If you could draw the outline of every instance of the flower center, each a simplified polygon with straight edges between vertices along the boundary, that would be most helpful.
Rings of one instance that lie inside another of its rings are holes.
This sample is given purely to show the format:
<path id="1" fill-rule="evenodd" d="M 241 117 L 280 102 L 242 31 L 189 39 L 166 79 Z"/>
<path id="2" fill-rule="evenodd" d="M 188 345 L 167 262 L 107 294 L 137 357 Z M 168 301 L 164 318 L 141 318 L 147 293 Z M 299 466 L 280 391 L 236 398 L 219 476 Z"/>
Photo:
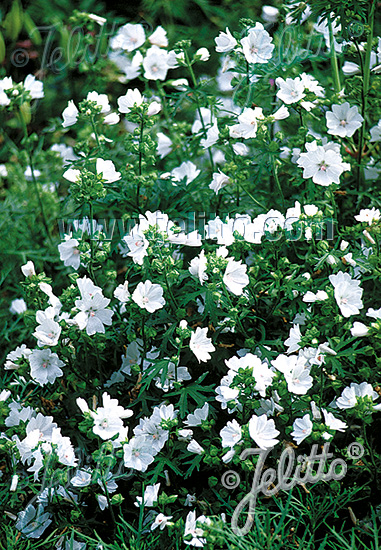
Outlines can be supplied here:
<path id="1" fill-rule="evenodd" d="M 347 122 L 347 121 L 343 119 L 343 120 L 340 121 L 340 125 L 344 127 L 346 126 Z"/>

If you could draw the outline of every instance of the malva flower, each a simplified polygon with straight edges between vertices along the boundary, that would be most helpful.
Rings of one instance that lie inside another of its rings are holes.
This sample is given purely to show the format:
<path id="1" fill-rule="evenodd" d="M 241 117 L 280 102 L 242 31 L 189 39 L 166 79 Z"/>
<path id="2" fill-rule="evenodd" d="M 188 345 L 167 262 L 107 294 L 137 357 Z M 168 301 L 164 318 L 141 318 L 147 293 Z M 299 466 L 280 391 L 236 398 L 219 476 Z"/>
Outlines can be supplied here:
<path id="1" fill-rule="evenodd" d="M 197 358 L 199 362 L 204 362 L 208 361 L 211 357 L 209 352 L 215 351 L 215 348 L 213 344 L 211 339 L 206 336 L 207 334 L 208 328 L 203 328 L 197 327 L 195 332 L 192 333 L 189 346 L 191 350 Z"/>
<path id="2" fill-rule="evenodd" d="M 303 178 L 311 178 L 314 183 L 324 186 L 328 186 L 333 183 L 340 184 L 340 177 L 343 172 L 350 170 L 350 165 L 342 161 L 342 158 L 339 152 L 339 146 L 333 143 L 329 143 L 323 146 L 317 145 L 316 141 L 306 144 L 307 152 L 300 154 L 297 164 L 304 169 L 303 174 Z"/>

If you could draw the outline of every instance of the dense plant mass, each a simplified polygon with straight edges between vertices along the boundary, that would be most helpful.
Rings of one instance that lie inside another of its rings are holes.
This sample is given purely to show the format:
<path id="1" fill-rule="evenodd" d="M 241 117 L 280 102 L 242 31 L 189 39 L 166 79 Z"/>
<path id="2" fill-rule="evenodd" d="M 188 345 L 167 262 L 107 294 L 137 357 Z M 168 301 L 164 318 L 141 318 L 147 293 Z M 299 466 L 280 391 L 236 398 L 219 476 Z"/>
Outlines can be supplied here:
<path id="1" fill-rule="evenodd" d="M 213 52 L 186 39 L 171 42 L 164 27 L 124 21 L 107 35 L 108 19 L 78 10 L 59 28 L 66 41 L 60 55 L 52 54 L 43 74 L 9 70 L 0 80 L 0 162 L 2 290 L 2 368 L 0 402 L 1 505 L 4 521 L 0 530 L 2 548 L 113 549 L 211 548 L 332 549 L 377 548 L 381 511 L 381 449 L 379 437 L 381 414 L 381 260 L 380 247 L 381 37 L 377 37 L 377 2 L 319 2 L 263 5 L 261 16 L 215 32 Z M 62 103 L 60 91 L 50 86 L 49 73 L 65 76 L 63 87 L 74 91 L 60 111 L 46 112 L 43 101 Z M 17 13 L 24 13 L 15 1 L 1 24 L 10 45 Z M 74 38 L 82 58 L 76 67 L 82 87 L 70 84 L 77 79 L 70 61 Z M 258 494 L 250 493 L 260 466 L 263 476 Z M 286 457 L 289 486 L 278 484 Z M 313 452 L 323 456 L 319 471 L 314 467 Z"/>

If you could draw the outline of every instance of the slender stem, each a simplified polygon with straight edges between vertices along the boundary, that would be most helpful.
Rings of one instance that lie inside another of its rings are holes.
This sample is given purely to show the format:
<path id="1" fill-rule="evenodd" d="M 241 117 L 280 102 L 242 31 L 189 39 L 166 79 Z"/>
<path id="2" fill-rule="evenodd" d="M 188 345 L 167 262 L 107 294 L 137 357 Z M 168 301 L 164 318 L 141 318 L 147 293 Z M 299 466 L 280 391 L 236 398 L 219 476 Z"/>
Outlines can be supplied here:
<path id="1" fill-rule="evenodd" d="M 242 183 L 238 183 L 237 181 L 237 185 L 239 185 L 244 192 L 248 195 L 255 204 L 259 206 L 263 209 L 266 210 L 265 206 L 260 203 L 243 185 Z"/>
<path id="2" fill-rule="evenodd" d="M 205 139 L 207 137 L 207 133 L 200 107 L 198 96 L 196 90 L 197 86 L 197 82 L 188 54 L 186 50 L 184 51 L 185 60 L 189 69 L 194 90 L 194 96 L 203 131 Z M 208 148 L 209 159 L 211 164 L 212 172 L 214 172 L 214 163 L 212 154 L 210 148 Z"/>
<path id="3" fill-rule="evenodd" d="M 144 130 L 144 119 L 142 115 L 141 120 L 140 126 L 139 147 L 139 151 L 138 170 L 138 174 L 139 178 L 142 174 L 142 156 L 143 158 L 142 151 L 143 134 Z M 140 207 L 139 203 L 140 199 L 140 179 L 139 179 L 137 185 L 137 192 L 136 199 L 137 205 L 138 211 Z"/>
<path id="4" fill-rule="evenodd" d="M 172 132 L 172 122 L 169 115 L 168 110 L 167 101 L 165 91 L 161 82 L 157 80 L 157 86 L 159 94 L 161 99 L 162 105 L 162 110 L 167 123 L 169 133 L 172 140 L 175 145 L 172 151 L 175 153 L 178 160 L 181 164 L 182 159 L 176 143 L 181 143 L 181 142 L 176 134 Z"/>
<path id="5" fill-rule="evenodd" d="M 94 271 L 93 267 L 95 258 L 94 257 L 94 248 L 93 227 L 93 205 L 91 201 L 89 204 L 89 210 L 90 232 L 90 256 L 89 273 L 94 283 L 96 284 L 96 280 Z"/>
<path id="6" fill-rule="evenodd" d="M 341 90 L 340 79 L 337 58 L 334 43 L 334 38 L 331 17 L 328 17 L 329 39 L 330 45 L 330 49 L 331 65 L 333 73 L 333 79 L 335 92 L 338 94 Z"/>
<path id="7" fill-rule="evenodd" d="M 106 482 L 105 482 L 103 473 L 102 471 L 102 476 L 101 481 L 102 479 L 102 484 L 106 497 L 109 509 L 110 509 L 110 511 L 114 526 L 116 527 L 116 525 L 117 525 L 115 516 L 111 502 L 111 500 L 109 494 L 109 493 Z"/>
<path id="8" fill-rule="evenodd" d="M 370 66 L 374 28 L 375 0 L 371 0 L 371 2 L 368 19 L 369 33 L 367 39 L 365 58 L 365 60 L 363 64 L 361 54 L 356 43 L 355 43 L 359 53 L 363 80 L 362 93 L 362 112 L 363 122 L 359 134 L 358 166 L 357 173 L 357 188 L 360 189 L 362 174 L 361 168 L 363 147 L 366 122 L 366 113 L 367 109 L 370 80 Z"/>
<path id="9" fill-rule="evenodd" d="M 278 169 L 275 158 L 274 156 L 272 160 L 273 162 L 273 166 L 274 178 L 279 191 L 280 196 L 282 201 L 282 206 L 284 210 L 285 208 L 285 200 L 283 192 L 278 176 L 278 172 L 277 171 Z"/>
<path id="10" fill-rule="evenodd" d="M 27 126 L 24 119 L 21 110 L 19 116 L 20 121 L 21 121 L 24 133 L 25 146 L 28 157 L 29 164 L 31 169 L 31 175 L 35 191 L 36 196 L 39 204 L 40 210 L 41 215 L 45 231 L 49 241 L 52 243 L 52 239 L 50 233 L 48 223 L 39 189 L 38 183 L 35 176 L 34 169 L 33 155 L 31 150 L 28 133 Z"/>

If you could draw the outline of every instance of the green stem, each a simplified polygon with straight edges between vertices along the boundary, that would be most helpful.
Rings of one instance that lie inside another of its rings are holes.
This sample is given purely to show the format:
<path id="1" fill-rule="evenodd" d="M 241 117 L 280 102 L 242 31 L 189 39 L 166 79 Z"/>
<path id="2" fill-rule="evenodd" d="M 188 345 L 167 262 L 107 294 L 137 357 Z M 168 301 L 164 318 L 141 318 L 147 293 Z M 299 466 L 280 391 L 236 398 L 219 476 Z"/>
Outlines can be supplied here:
<path id="1" fill-rule="evenodd" d="M 202 115 L 198 97 L 196 89 L 197 87 L 197 82 L 187 51 L 183 50 L 184 52 L 185 60 L 189 69 L 194 90 L 194 96 L 203 131 L 205 139 L 207 137 L 207 133 L 206 129 Z M 210 148 L 208 148 L 208 153 L 211 166 L 212 172 L 214 172 L 214 165 L 212 153 Z"/>
<path id="2" fill-rule="evenodd" d="M 363 64 L 361 54 L 358 49 L 361 65 L 363 82 L 362 91 L 362 112 L 363 122 L 359 134 L 358 166 L 357 173 L 357 189 L 360 190 L 362 175 L 361 165 L 362 163 L 362 156 L 366 123 L 366 117 L 370 79 L 370 65 L 374 30 L 375 0 L 371 0 L 371 2 L 368 19 L 369 32 L 367 40 L 365 57 L 365 61 Z M 358 48 L 357 43 L 356 46 Z"/>
<path id="3" fill-rule="evenodd" d="M 139 147 L 139 152 L 138 169 L 138 173 L 139 179 L 137 185 L 137 192 L 136 199 L 138 211 L 140 208 L 140 177 L 142 174 L 142 160 L 143 156 L 142 151 L 143 136 L 144 128 L 144 119 L 142 115 L 141 120 L 140 126 Z"/>
<path id="4" fill-rule="evenodd" d="M 89 204 L 89 211 L 90 233 L 90 256 L 89 273 L 91 278 L 96 285 L 96 280 L 94 270 L 93 268 L 95 259 L 94 256 L 94 249 L 93 228 L 93 215 L 94 217 L 93 209 L 93 205 L 91 201 Z"/>
<path id="5" fill-rule="evenodd" d="M 255 198 L 243 185 L 242 183 L 238 183 L 237 181 L 237 185 L 241 187 L 241 188 L 251 199 L 256 205 L 261 207 L 264 211 L 265 210 L 267 209 L 256 199 Z"/>
<path id="6" fill-rule="evenodd" d="M 279 191 L 280 196 L 282 201 L 282 206 L 284 210 L 285 208 L 285 200 L 281 185 L 278 177 L 278 173 L 277 170 L 278 170 L 276 162 L 275 157 L 273 157 L 272 162 L 273 162 L 273 166 L 274 178 Z"/>
<path id="7" fill-rule="evenodd" d="M 331 65 L 333 73 L 333 79 L 335 92 L 338 94 L 341 90 L 339 71 L 338 67 L 338 63 L 335 49 L 334 44 L 334 38 L 332 24 L 331 17 L 328 17 L 329 38 L 330 44 L 330 49 Z"/>
<path id="8" fill-rule="evenodd" d="M 37 181 L 35 176 L 34 169 L 33 155 L 31 150 L 30 145 L 27 127 L 21 111 L 20 110 L 19 117 L 21 121 L 24 133 L 25 147 L 28 157 L 29 164 L 31 169 L 31 173 L 32 181 L 34 186 L 35 194 L 37 198 L 44 227 L 47 236 L 50 243 L 52 243 L 52 239 L 50 233 L 46 215 L 45 212 L 40 192 L 39 191 L 39 185 Z"/>

